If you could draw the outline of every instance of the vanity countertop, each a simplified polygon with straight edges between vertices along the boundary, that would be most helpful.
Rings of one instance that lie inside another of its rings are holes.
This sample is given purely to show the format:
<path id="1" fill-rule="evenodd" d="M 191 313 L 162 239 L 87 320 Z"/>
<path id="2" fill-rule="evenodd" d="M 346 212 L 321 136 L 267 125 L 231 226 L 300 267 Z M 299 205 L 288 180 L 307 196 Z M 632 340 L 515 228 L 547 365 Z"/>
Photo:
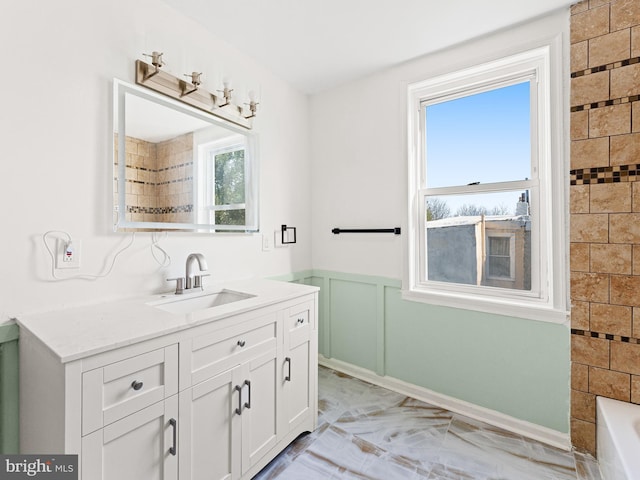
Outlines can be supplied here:
<path id="1" fill-rule="evenodd" d="M 164 311 L 149 304 L 175 294 L 153 295 L 23 316 L 17 319 L 20 328 L 28 331 L 49 347 L 54 354 L 64 363 L 161 336 L 280 302 L 292 299 L 318 291 L 318 287 L 301 284 L 261 279 L 252 279 L 205 286 L 205 292 L 226 289 L 246 293 L 254 296 L 238 302 L 221 305 L 208 309 L 180 314 Z"/>

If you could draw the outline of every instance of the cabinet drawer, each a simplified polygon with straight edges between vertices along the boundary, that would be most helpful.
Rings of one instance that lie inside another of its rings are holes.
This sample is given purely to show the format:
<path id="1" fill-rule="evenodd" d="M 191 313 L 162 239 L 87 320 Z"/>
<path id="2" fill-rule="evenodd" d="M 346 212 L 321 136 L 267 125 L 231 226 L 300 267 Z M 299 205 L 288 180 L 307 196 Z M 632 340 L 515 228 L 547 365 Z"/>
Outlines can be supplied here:
<path id="1" fill-rule="evenodd" d="M 277 316 L 273 314 L 268 316 L 259 318 L 248 322 L 203 336 L 192 339 L 190 357 L 190 369 L 192 386 L 196 384 L 265 352 L 276 347 L 277 343 Z"/>
<path id="2" fill-rule="evenodd" d="M 305 303 L 290 308 L 288 312 L 288 317 L 286 322 L 286 326 L 288 342 L 288 347 L 292 348 L 300 344 L 309 340 L 313 327 L 313 304 L 309 303 Z"/>
<path id="3" fill-rule="evenodd" d="M 83 436 L 178 392 L 178 344 L 166 347 L 123 360 L 84 373 L 82 380 L 82 424 Z"/>
<path id="4" fill-rule="evenodd" d="M 293 330 L 300 327 L 309 326 L 310 321 L 309 314 L 309 309 L 305 304 L 295 309 L 291 309 L 294 313 L 290 313 L 288 325 L 290 330 Z M 299 308 L 303 308 L 301 311 L 295 311 Z"/>

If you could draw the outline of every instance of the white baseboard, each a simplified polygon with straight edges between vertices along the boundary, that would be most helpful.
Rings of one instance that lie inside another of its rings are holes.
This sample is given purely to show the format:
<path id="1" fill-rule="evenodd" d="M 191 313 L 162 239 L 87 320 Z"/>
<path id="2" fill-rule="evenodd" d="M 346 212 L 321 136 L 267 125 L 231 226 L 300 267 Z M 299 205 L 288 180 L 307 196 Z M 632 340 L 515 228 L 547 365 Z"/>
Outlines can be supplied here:
<path id="1" fill-rule="evenodd" d="M 375 372 L 340 361 L 319 355 L 318 360 L 319 364 L 382 387 L 445 409 L 504 429 L 567 451 L 571 450 L 570 434 L 561 432 L 523 420 L 483 407 L 436 392 L 389 376 L 379 376 Z"/>

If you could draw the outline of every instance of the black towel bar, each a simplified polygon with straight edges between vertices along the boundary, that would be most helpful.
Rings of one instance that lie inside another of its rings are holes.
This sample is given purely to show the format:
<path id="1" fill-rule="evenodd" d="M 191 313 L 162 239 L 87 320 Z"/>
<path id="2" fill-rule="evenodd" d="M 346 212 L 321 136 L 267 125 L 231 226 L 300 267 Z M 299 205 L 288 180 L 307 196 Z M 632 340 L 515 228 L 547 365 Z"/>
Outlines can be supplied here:
<path id="1" fill-rule="evenodd" d="M 396 235 L 401 235 L 401 227 L 393 227 L 395 228 L 383 229 L 349 229 L 333 228 L 332 231 L 333 234 L 348 233 L 392 233 Z"/>

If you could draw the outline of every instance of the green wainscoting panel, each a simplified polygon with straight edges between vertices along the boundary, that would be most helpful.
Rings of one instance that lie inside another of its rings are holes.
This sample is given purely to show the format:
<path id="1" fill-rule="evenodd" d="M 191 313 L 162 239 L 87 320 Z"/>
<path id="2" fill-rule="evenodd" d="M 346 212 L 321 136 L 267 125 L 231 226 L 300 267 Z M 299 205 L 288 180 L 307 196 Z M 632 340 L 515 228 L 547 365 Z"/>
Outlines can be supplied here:
<path id="1" fill-rule="evenodd" d="M 319 323 L 321 337 L 319 350 L 326 358 L 332 358 L 419 386 L 564 433 L 569 431 L 570 332 L 567 326 L 408 301 L 401 299 L 400 280 L 320 270 L 313 270 L 310 283 L 321 288 Z"/>
<path id="2" fill-rule="evenodd" d="M 14 324 L 0 325 L 0 454 L 19 453 L 19 381 L 18 358 L 18 343 L 19 327 Z"/>
<path id="3" fill-rule="evenodd" d="M 307 284 L 319 287 L 320 288 L 318 304 L 318 317 L 317 321 L 318 331 L 318 345 L 319 353 L 327 357 L 330 357 L 330 333 L 327 322 L 321 321 L 321 319 L 325 318 L 325 313 L 328 309 L 328 293 L 329 289 L 324 278 L 314 276 L 309 278 Z"/>
<path id="4" fill-rule="evenodd" d="M 556 324 L 436 306 L 401 300 L 400 289 L 386 288 L 385 313 L 386 374 L 399 379 L 521 419 L 565 433 L 568 431 L 570 356 L 570 336 L 567 327 Z"/>
<path id="5" fill-rule="evenodd" d="M 330 349 L 332 357 L 348 363 L 360 366 L 369 370 L 376 371 L 377 363 L 377 285 L 369 283 L 351 282 L 338 279 L 330 279 L 329 291 L 330 297 Z"/>

